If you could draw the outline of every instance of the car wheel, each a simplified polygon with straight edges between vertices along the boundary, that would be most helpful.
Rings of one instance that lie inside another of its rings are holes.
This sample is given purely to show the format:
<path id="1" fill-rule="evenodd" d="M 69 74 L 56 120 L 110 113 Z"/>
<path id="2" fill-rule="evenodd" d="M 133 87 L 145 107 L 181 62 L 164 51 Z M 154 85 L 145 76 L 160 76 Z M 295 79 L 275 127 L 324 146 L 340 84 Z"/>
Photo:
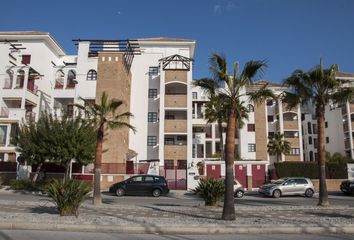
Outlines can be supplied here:
<path id="1" fill-rule="evenodd" d="M 116 195 L 120 197 L 120 196 L 124 196 L 125 194 L 125 190 L 121 188 L 118 188 L 116 191 Z"/>
<path id="2" fill-rule="evenodd" d="M 273 195 L 274 198 L 279 198 L 281 195 L 281 191 L 279 190 L 274 190 L 272 195 Z"/>
<path id="3" fill-rule="evenodd" d="M 159 197 L 161 195 L 161 191 L 158 189 L 154 189 L 152 193 L 153 196 L 155 197 Z"/>
<path id="4" fill-rule="evenodd" d="M 313 190 L 311 189 L 307 189 L 305 192 L 305 197 L 309 197 L 309 198 L 313 196 L 314 194 Z"/>
<path id="5" fill-rule="evenodd" d="M 244 196 L 244 192 L 240 190 L 239 190 L 233 195 L 237 198 L 242 198 Z"/>

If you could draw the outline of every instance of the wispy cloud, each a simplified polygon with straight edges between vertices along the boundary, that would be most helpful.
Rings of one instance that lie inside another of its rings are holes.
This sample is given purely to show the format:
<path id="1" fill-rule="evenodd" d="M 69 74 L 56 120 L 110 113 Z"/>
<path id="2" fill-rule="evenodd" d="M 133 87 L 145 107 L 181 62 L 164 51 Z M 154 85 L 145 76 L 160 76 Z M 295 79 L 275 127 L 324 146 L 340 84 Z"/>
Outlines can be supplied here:
<path id="1" fill-rule="evenodd" d="M 233 1 L 228 1 L 226 5 L 226 9 L 228 10 L 232 10 L 240 7 Z"/>
<path id="2" fill-rule="evenodd" d="M 222 5 L 214 5 L 213 10 L 214 15 L 220 15 L 222 13 L 221 6 Z"/>

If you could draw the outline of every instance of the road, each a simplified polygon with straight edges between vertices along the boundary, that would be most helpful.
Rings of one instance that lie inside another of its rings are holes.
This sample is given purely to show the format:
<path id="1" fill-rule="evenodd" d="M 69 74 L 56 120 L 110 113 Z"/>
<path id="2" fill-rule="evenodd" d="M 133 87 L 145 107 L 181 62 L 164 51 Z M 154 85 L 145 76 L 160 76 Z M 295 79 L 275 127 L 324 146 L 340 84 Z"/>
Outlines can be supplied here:
<path id="1" fill-rule="evenodd" d="M 107 193 L 103 193 L 103 202 L 107 204 L 132 205 L 140 205 L 181 206 L 194 206 L 199 204 L 203 204 L 203 201 L 195 196 L 187 195 L 175 196 L 175 195 L 156 198 L 148 196 L 130 196 L 118 197 Z M 307 198 L 299 196 L 294 196 L 282 197 L 278 199 L 275 199 L 271 197 L 265 197 L 251 192 L 249 195 L 245 195 L 242 199 L 235 199 L 235 205 L 248 206 L 315 206 L 318 202 L 318 196 L 316 195 L 312 198 Z M 23 201 L 35 201 L 49 199 L 43 196 L 37 196 L 30 194 L 16 193 L 18 194 L 0 193 L 0 200 Z M 354 197 L 345 195 L 339 192 L 334 192 L 329 195 L 330 204 L 334 206 L 345 206 L 354 207 Z M 90 203 L 90 200 L 86 201 Z"/>
<path id="2" fill-rule="evenodd" d="M 0 233 L 0 240 L 45 240 L 49 239 L 54 240 L 94 240 L 98 239 L 103 240 L 161 240 L 165 239 L 172 240 L 225 240 L 229 239 L 238 240 L 285 240 L 283 239 L 292 240 L 296 240 L 300 239 L 305 240 L 314 240 L 318 239 L 323 240 L 333 240 L 337 239 L 346 240 L 353 239 L 353 235 L 338 234 L 334 235 L 322 234 L 318 235 L 306 234 L 280 234 L 258 235 L 249 234 L 239 235 L 169 235 L 147 234 L 133 234 L 111 233 L 64 232 L 54 231 L 32 231 L 10 230 L 2 230 Z"/>

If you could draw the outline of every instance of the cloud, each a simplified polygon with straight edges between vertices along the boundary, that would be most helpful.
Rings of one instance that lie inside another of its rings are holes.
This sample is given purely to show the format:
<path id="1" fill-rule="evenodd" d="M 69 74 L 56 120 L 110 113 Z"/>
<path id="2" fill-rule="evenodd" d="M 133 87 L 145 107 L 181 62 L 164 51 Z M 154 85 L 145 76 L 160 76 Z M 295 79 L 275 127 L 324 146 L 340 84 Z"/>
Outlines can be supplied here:
<path id="1" fill-rule="evenodd" d="M 222 5 L 214 5 L 213 10 L 214 15 L 220 15 L 222 13 L 221 6 Z"/>
<path id="2" fill-rule="evenodd" d="M 240 7 L 233 1 L 228 1 L 226 5 L 226 9 L 228 10 L 232 10 Z"/>

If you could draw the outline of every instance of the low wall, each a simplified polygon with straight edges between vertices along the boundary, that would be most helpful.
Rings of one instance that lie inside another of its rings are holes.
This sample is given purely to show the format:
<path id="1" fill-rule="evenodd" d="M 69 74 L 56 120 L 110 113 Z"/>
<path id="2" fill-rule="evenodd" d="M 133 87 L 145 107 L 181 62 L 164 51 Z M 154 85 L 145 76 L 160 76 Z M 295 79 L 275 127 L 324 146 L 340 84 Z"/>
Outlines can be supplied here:
<path id="1" fill-rule="evenodd" d="M 342 181 L 347 180 L 345 179 L 327 179 L 326 181 L 327 187 L 327 191 L 340 191 L 340 185 Z M 319 180 L 317 179 L 311 179 L 311 180 L 313 183 L 317 192 L 319 191 Z"/>

